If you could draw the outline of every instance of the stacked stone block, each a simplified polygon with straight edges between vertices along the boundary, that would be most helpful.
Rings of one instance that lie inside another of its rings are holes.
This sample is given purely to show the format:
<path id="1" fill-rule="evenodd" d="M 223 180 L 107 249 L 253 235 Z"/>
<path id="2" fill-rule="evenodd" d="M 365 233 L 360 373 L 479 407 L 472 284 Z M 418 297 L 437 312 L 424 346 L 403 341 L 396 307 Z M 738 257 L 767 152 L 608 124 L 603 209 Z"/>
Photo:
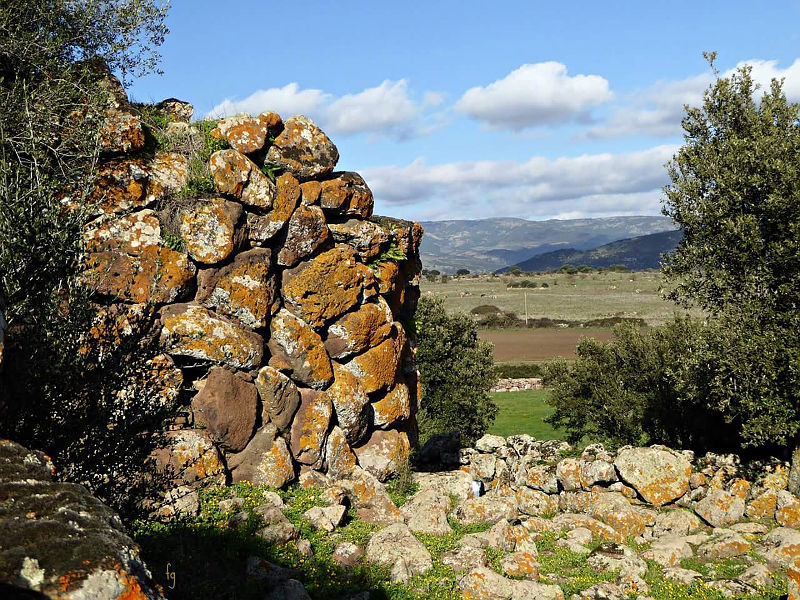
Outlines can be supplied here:
<path id="1" fill-rule="evenodd" d="M 191 156 L 175 152 L 142 153 L 147 136 L 141 120 L 120 98 L 108 117 L 103 139 L 107 159 L 99 168 L 96 188 L 90 199 L 93 220 L 85 228 L 87 252 L 85 277 L 100 297 L 127 314 L 154 314 L 165 360 L 177 374 L 171 381 L 181 383 L 189 415 L 169 435 L 170 446 L 156 455 L 160 463 L 176 472 L 175 486 L 193 486 L 202 481 L 248 481 L 280 488 L 308 470 L 345 477 L 361 466 L 383 481 L 408 457 L 415 435 L 420 395 L 411 342 L 402 323 L 413 317 L 418 297 L 420 226 L 416 223 L 373 217 L 373 195 L 358 173 L 334 171 L 339 156 L 335 145 L 313 122 L 301 115 L 284 120 L 275 113 L 220 119 L 211 135 L 229 146 L 212 154 L 208 164 L 216 193 L 189 198 L 182 192 L 189 180 Z M 158 105 L 173 131 L 197 135 L 189 121 L 192 107 L 173 99 Z"/>

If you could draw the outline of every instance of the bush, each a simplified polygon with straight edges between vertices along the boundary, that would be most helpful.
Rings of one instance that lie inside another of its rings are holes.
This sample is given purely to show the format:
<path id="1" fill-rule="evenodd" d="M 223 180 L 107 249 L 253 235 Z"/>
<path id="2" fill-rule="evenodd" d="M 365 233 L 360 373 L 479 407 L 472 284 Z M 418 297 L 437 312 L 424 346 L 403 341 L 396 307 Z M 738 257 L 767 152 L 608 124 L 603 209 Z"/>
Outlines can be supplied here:
<path id="1" fill-rule="evenodd" d="M 608 343 L 599 342 L 592 338 L 582 338 L 577 347 L 577 358 L 571 366 L 563 360 L 552 363 L 545 368 L 545 383 L 552 388 L 547 401 L 556 409 L 547 422 L 567 430 L 569 441 L 577 442 L 585 437 L 615 445 L 629 444 L 638 445 L 658 443 L 700 451 L 711 450 L 738 450 L 742 441 L 735 423 L 726 423 L 723 414 L 709 406 L 706 401 L 707 389 L 714 377 L 702 360 L 687 362 L 687 357 L 702 355 L 698 351 L 708 347 L 717 332 L 709 327 L 686 317 L 677 317 L 662 328 L 644 332 L 630 323 L 614 327 L 614 340 Z"/>
<path id="2" fill-rule="evenodd" d="M 419 302 L 415 319 L 415 332 L 417 344 L 416 360 L 424 393 L 422 408 L 419 413 L 420 440 L 422 444 L 434 435 L 458 430 L 461 434 L 462 442 L 469 445 L 485 433 L 497 414 L 497 409 L 488 392 L 497 380 L 494 370 L 491 344 L 478 339 L 476 326 L 471 317 L 465 314 L 448 315 L 441 300 L 422 297 Z"/>
<path id="3" fill-rule="evenodd" d="M 493 305 L 480 305 L 473 308 L 470 313 L 474 315 L 483 315 L 498 314 L 503 313 L 501 309 Z"/>

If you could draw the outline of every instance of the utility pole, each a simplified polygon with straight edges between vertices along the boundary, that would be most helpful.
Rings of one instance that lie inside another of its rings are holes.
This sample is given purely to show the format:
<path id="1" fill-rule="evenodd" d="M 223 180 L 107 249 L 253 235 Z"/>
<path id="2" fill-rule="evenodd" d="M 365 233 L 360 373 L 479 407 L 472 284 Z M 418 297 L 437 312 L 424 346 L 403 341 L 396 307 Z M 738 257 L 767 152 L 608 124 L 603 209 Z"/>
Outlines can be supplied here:
<path id="1" fill-rule="evenodd" d="M 528 324 L 528 318 L 527 297 L 527 291 L 524 291 L 524 295 L 525 315 L 525 325 L 527 328 Z"/>

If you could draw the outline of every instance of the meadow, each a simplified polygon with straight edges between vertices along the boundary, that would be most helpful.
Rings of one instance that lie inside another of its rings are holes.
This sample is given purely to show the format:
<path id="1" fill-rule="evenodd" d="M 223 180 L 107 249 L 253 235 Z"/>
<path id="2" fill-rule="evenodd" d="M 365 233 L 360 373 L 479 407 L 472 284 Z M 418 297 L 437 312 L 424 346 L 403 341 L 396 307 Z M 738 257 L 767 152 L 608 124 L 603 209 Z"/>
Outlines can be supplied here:
<path id="1" fill-rule="evenodd" d="M 555 409 L 546 404 L 547 390 L 524 390 L 526 391 L 513 392 L 493 393 L 492 398 L 500 410 L 494 422 L 490 427 L 488 433 L 505 437 L 516 434 L 525 433 L 541 440 L 554 439 L 565 439 L 566 435 L 564 431 L 555 429 L 543 420 L 552 414 Z"/>

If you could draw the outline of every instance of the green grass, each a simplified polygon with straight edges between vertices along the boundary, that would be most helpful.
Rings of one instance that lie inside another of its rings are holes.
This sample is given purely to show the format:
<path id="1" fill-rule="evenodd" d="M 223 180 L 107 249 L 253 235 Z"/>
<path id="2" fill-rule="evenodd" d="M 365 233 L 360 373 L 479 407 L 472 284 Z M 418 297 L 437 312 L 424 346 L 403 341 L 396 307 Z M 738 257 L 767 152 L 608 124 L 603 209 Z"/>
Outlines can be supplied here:
<path id="1" fill-rule="evenodd" d="M 544 422 L 544 418 L 550 416 L 555 409 L 546 404 L 547 390 L 524 390 L 526 391 L 497 393 L 492 394 L 493 399 L 499 407 L 499 412 L 493 424 L 489 429 L 489 433 L 505 437 L 516 434 L 528 434 L 537 439 L 566 439 L 566 431 L 556 429 Z"/>

